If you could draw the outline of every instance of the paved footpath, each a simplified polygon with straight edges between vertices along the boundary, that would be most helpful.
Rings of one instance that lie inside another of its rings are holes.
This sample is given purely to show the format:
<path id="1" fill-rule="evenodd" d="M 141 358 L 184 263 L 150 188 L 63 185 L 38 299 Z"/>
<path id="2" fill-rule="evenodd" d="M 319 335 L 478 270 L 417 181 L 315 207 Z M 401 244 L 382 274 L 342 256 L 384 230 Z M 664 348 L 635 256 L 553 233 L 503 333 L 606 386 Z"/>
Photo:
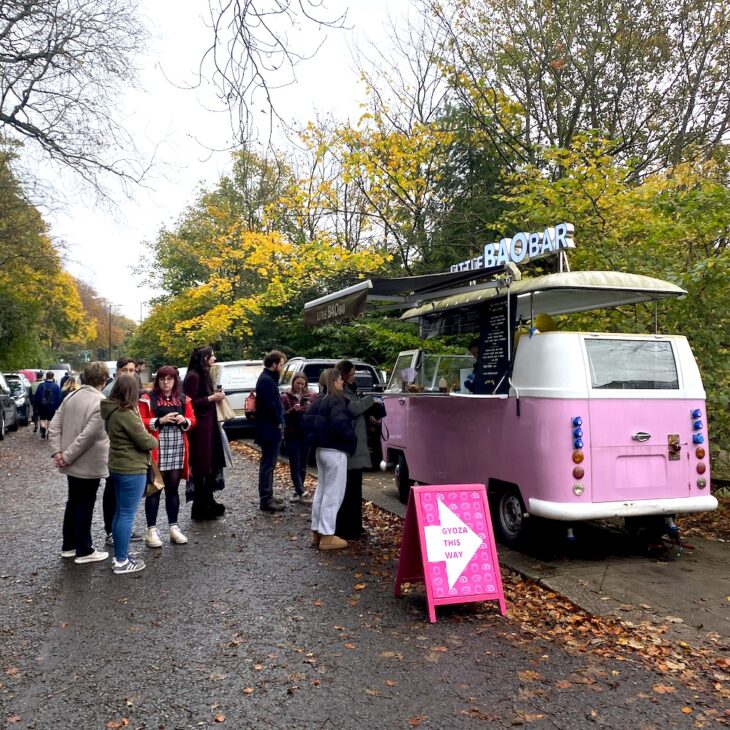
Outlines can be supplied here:
<path id="1" fill-rule="evenodd" d="M 391 593 L 395 564 L 374 538 L 343 553 L 322 554 L 309 547 L 308 508 L 296 505 L 277 517 L 258 512 L 255 487 L 256 464 L 237 455 L 222 498 L 229 510 L 224 521 L 191 525 L 187 508 L 179 520 L 191 543 L 154 550 L 140 547 L 148 569 L 135 576 L 113 576 L 108 562 L 81 566 L 60 558 L 60 527 L 65 497 L 65 479 L 52 469 L 48 447 L 25 428 L 0 445 L 0 727 L 46 729 L 156 728 L 438 728 L 509 727 L 526 723 L 540 727 L 695 727 L 703 709 L 722 710 L 715 695 L 702 695 L 680 684 L 659 693 L 655 688 L 668 680 L 630 659 L 622 661 L 575 652 L 549 638 L 533 639 L 513 619 L 501 617 L 493 606 L 474 604 L 441 610 L 437 624 L 428 624 L 420 594 L 396 600 Z M 99 503 L 93 526 L 98 545 L 103 536 Z"/>

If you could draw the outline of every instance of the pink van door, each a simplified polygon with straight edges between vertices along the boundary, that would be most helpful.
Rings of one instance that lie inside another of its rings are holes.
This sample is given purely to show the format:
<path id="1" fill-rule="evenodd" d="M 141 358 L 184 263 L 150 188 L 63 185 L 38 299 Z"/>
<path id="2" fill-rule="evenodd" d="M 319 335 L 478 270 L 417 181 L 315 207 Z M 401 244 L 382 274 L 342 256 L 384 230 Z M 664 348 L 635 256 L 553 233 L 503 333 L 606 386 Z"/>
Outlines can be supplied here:
<path id="1" fill-rule="evenodd" d="M 590 383 L 589 419 L 583 441 L 591 453 L 592 501 L 599 502 L 688 497 L 690 492 L 690 475 L 691 409 L 695 404 L 681 397 L 680 385 L 672 344 L 668 341 L 635 338 L 619 339 L 591 339 L 587 336 L 584 341 L 588 358 Z"/>

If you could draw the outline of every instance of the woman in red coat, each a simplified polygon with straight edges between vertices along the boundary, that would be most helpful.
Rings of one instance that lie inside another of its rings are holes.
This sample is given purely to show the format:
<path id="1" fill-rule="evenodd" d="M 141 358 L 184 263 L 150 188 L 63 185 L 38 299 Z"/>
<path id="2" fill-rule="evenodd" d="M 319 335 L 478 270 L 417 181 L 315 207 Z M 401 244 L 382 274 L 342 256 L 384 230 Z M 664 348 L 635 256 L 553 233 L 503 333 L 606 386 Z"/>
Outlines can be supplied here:
<path id="1" fill-rule="evenodd" d="M 171 366 L 162 366 L 157 372 L 151 392 L 142 395 L 139 405 L 140 415 L 146 427 L 158 439 L 158 446 L 151 454 L 159 468 L 164 481 L 165 503 L 169 526 L 170 542 L 177 544 L 187 544 L 187 538 L 181 531 L 177 523 L 180 501 L 178 489 L 181 479 L 189 479 L 189 445 L 187 432 L 196 425 L 196 420 L 191 400 L 181 393 L 178 370 Z M 156 524 L 160 501 L 161 491 L 156 492 L 145 499 L 145 509 L 147 524 L 146 545 L 154 548 L 161 547 L 162 543 Z"/>
<path id="2" fill-rule="evenodd" d="M 225 506 L 215 501 L 213 493 L 224 488 L 223 468 L 226 464 L 222 436 L 217 417 L 216 403 L 225 397 L 223 390 L 216 390 L 212 381 L 210 370 L 216 360 L 213 349 L 207 345 L 193 350 L 183 384 L 184 393 L 191 399 L 197 422 L 196 427 L 190 436 L 190 466 L 194 489 L 194 495 L 191 516 L 192 520 L 213 520 L 225 513 Z"/>

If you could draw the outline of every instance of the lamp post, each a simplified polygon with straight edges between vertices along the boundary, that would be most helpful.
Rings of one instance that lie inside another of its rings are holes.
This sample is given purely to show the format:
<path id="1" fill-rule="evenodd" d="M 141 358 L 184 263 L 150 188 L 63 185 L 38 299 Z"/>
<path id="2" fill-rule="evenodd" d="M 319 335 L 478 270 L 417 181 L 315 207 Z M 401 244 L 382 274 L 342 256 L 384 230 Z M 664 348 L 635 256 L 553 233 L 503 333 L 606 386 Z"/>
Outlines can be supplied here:
<path id="1" fill-rule="evenodd" d="M 112 356 L 112 312 L 113 308 L 121 306 L 122 305 L 118 305 L 109 303 L 108 306 L 109 319 L 108 326 L 108 335 L 109 341 L 108 358 L 110 362 L 113 359 Z"/>

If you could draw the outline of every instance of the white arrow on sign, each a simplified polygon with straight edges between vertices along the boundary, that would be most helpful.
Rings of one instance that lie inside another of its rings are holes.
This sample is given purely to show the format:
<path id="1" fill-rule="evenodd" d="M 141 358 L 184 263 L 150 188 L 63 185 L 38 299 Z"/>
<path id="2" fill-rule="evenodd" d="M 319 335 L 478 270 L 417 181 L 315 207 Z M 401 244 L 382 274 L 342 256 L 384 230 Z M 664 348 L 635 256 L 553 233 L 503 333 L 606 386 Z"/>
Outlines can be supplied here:
<path id="1" fill-rule="evenodd" d="M 437 526 L 431 525 L 424 527 L 428 562 L 438 562 L 445 561 L 449 588 L 452 588 L 482 543 L 482 539 L 475 533 L 450 509 L 440 500 L 438 501 L 440 524 Z"/>

